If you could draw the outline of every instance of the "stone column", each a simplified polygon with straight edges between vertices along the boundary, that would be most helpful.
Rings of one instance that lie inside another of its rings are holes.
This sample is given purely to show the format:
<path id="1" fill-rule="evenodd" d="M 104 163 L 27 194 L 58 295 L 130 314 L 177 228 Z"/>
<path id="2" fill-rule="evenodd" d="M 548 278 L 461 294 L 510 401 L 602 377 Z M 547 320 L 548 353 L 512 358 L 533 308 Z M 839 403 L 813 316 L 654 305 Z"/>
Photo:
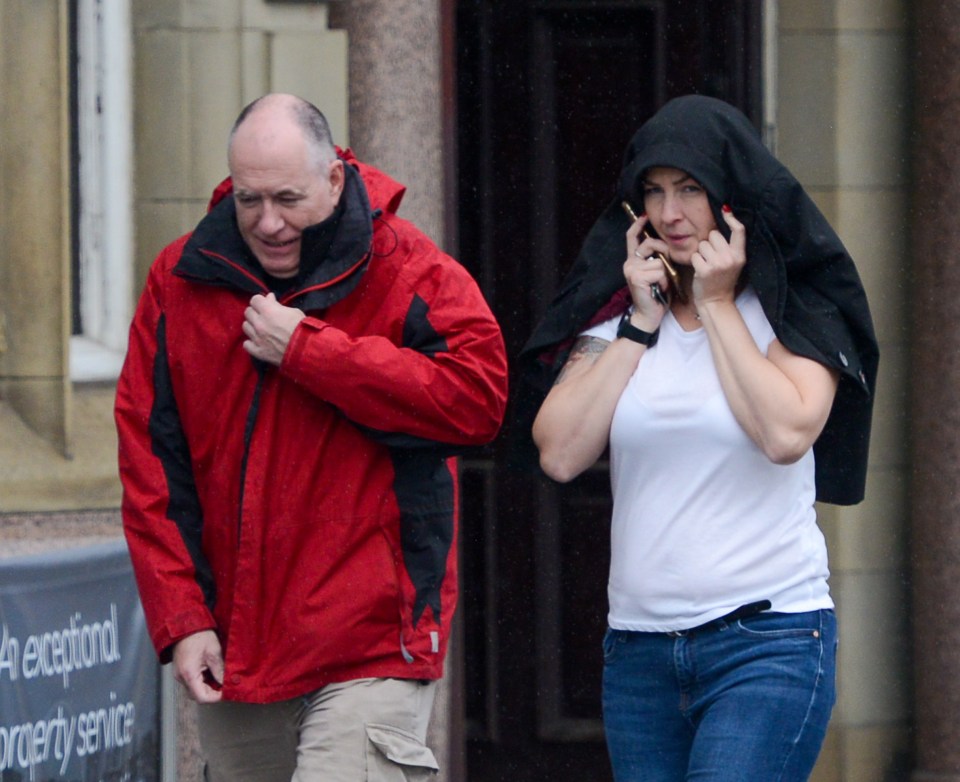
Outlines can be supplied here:
<path id="1" fill-rule="evenodd" d="M 330 26 L 348 30 L 350 146 L 359 158 L 383 170 L 408 187 L 399 215 L 412 221 L 437 243 L 443 245 L 448 214 L 445 209 L 445 156 L 453 153 L 444 147 L 442 0 L 354 0 L 330 3 Z M 462 697 L 458 697 L 462 651 L 455 631 L 448 654 L 445 677 L 439 689 L 428 741 L 441 767 L 440 780 L 464 780 Z"/>
<path id="2" fill-rule="evenodd" d="M 915 134 L 913 140 L 915 167 L 912 225 L 913 274 L 912 403 L 912 541 L 915 702 L 914 712 L 916 744 L 913 782 L 960 782 L 960 404 L 960 223 L 960 146 L 957 142 L 960 125 L 960 71 L 956 54 L 960 51 L 960 3 L 956 0 L 920 0 L 915 4 L 916 26 Z"/>
<path id="3" fill-rule="evenodd" d="M 442 241 L 445 219 L 443 189 L 444 178 L 443 119 L 441 71 L 441 21 L 440 0 L 351 0 L 330 4 L 330 26 L 346 29 L 348 34 L 349 102 L 349 123 L 350 145 L 359 158 L 381 168 L 409 188 L 399 214 L 415 223 L 438 243 Z"/>

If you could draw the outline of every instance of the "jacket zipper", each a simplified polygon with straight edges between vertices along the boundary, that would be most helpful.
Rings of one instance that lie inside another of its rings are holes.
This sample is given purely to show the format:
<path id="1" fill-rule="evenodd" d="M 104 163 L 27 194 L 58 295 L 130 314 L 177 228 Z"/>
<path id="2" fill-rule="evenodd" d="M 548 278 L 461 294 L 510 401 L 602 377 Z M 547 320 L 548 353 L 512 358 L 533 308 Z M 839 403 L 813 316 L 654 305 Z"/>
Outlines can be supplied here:
<path id="1" fill-rule="evenodd" d="M 243 453 L 241 464 L 237 526 L 237 542 L 238 548 L 241 539 L 247 468 L 253 431 L 259 408 L 260 398 L 266 375 L 266 364 L 258 360 L 254 360 L 258 376 L 250 406 L 247 415 L 244 430 L 243 445 Z"/>
<path id="2" fill-rule="evenodd" d="M 268 366 L 259 360 L 254 359 L 258 377 L 250 407 L 246 418 L 243 441 L 244 445 L 241 466 L 239 500 L 237 524 L 237 542 L 239 546 L 242 534 L 243 509 L 245 494 L 246 476 L 251 440 L 259 406 L 260 397 Z M 354 265 L 333 279 L 301 289 L 296 290 L 279 299 L 282 304 L 289 306 L 288 302 L 314 290 L 321 290 L 334 285 L 353 274 L 369 259 L 369 251 Z M 262 281 L 241 265 L 218 253 L 200 248 L 201 253 L 230 267 L 251 281 L 265 294 L 270 291 Z"/>

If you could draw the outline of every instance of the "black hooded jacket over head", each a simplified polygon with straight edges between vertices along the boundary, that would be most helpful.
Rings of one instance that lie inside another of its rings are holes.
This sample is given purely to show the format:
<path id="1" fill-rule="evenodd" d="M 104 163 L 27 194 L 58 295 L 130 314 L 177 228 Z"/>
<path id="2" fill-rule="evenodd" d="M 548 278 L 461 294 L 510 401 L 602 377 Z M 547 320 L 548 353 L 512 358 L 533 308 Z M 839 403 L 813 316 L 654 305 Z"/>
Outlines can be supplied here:
<path id="1" fill-rule="evenodd" d="M 638 130 L 627 147 L 616 195 L 589 232 L 571 271 L 520 355 L 521 386 L 517 400 L 517 428 L 533 458 L 529 431 L 534 415 L 567 357 L 573 338 L 590 324 L 621 313 L 629 302 L 622 269 L 626 256 L 625 233 L 630 224 L 620 204 L 626 199 L 642 212 L 644 172 L 657 165 L 686 171 L 706 189 L 718 228 L 729 236 L 720 208 L 727 203 L 746 228 L 746 280 L 755 289 L 767 318 L 781 343 L 791 351 L 838 370 L 841 378 L 829 419 L 814 447 L 818 501 L 852 505 L 863 499 L 873 399 L 878 367 L 878 349 L 866 296 L 854 263 L 838 236 L 793 175 L 763 145 L 755 128 L 739 110 L 720 100 L 702 96 L 686 96 L 672 100 Z"/>

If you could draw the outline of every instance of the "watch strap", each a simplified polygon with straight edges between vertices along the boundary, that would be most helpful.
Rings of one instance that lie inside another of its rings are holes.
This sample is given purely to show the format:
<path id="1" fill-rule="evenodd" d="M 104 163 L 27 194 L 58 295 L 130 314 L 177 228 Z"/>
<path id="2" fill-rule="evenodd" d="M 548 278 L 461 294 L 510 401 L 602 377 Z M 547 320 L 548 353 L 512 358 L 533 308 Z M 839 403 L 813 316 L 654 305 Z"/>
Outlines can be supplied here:
<path id="1" fill-rule="evenodd" d="M 649 348 L 654 346 L 657 342 L 660 329 L 658 328 L 652 333 L 640 329 L 632 325 L 630 321 L 630 312 L 625 312 L 619 323 L 617 331 L 617 337 L 621 337 L 638 343 L 644 345 Z"/>

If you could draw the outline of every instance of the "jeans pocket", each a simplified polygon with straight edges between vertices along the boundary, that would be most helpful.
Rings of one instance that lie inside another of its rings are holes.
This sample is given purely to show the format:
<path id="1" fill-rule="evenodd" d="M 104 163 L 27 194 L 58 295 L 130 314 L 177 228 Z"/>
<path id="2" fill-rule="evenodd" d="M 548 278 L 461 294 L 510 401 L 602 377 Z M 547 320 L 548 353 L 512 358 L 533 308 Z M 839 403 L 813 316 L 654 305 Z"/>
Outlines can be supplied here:
<path id="1" fill-rule="evenodd" d="M 610 663 L 614 661 L 618 650 L 624 641 L 621 632 L 608 627 L 604 635 L 602 643 L 602 650 L 605 663 Z"/>
<path id="2" fill-rule="evenodd" d="M 744 619 L 738 620 L 732 627 L 741 636 L 759 639 L 769 639 L 808 638 L 819 639 L 823 634 L 823 618 L 820 611 L 789 613 L 766 612 Z"/>
<path id="3" fill-rule="evenodd" d="M 424 782 L 433 778 L 439 768 L 432 751 L 427 747 L 414 735 L 389 725 L 367 723 L 366 730 L 368 741 L 366 782 Z"/>

